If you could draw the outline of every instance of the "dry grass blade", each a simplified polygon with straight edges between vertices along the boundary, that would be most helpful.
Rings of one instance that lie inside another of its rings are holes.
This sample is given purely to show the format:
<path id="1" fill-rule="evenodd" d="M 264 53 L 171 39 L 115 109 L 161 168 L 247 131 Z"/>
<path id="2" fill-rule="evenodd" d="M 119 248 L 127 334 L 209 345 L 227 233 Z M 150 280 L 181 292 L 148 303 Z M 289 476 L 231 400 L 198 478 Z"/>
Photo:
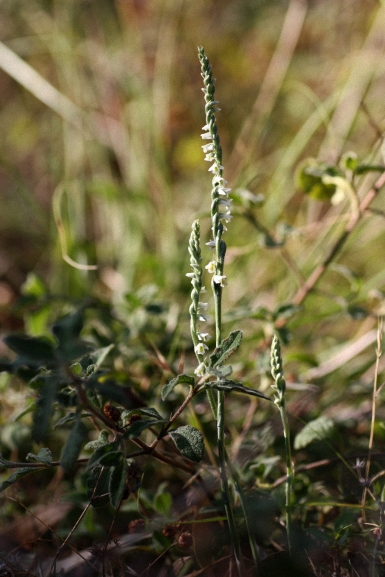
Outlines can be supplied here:
<path id="1" fill-rule="evenodd" d="M 0 68 L 2 69 L 43 103 L 57 113 L 64 119 L 79 129 L 82 125 L 82 111 L 69 99 L 59 91 L 13 51 L 7 47 L 4 43 L 0 42 Z"/>
<path id="2" fill-rule="evenodd" d="M 284 21 L 279 39 L 258 95 L 238 137 L 228 163 L 229 170 L 232 180 L 236 180 L 240 173 L 250 161 L 262 132 L 275 104 L 291 61 L 300 35 L 307 10 L 307 0 L 291 0 Z"/>

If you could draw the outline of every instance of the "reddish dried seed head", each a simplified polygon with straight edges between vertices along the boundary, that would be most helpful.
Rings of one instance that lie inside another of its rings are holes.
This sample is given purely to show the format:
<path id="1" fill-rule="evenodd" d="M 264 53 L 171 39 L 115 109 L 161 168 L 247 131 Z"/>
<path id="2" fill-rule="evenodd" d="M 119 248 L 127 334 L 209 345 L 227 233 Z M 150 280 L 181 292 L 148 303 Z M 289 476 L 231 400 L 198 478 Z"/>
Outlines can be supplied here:
<path id="1" fill-rule="evenodd" d="M 121 411 L 116 407 L 109 402 L 107 402 L 104 406 L 103 410 L 105 415 L 112 421 L 116 423 L 117 422 L 118 422 L 121 416 Z"/>
<path id="2" fill-rule="evenodd" d="M 129 533 L 131 534 L 135 533 L 139 533 L 143 531 L 145 527 L 145 520 L 143 519 L 137 519 L 132 521 L 131 521 L 128 526 Z"/>
<path id="3" fill-rule="evenodd" d="M 142 420 L 142 416 L 139 414 L 134 414 L 130 416 L 128 423 L 129 426 L 133 424 L 135 421 Z"/>
<path id="4" fill-rule="evenodd" d="M 193 542 L 193 538 L 191 533 L 186 531 L 186 532 L 181 533 L 178 539 L 178 544 L 181 548 L 186 549 L 190 548 L 192 546 Z"/>
<path id="5" fill-rule="evenodd" d="M 165 525 L 162 531 L 162 534 L 166 537 L 171 538 L 173 539 L 178 531 L 178 526 L 176 525 L 171 524 L 169 525 Z"/>

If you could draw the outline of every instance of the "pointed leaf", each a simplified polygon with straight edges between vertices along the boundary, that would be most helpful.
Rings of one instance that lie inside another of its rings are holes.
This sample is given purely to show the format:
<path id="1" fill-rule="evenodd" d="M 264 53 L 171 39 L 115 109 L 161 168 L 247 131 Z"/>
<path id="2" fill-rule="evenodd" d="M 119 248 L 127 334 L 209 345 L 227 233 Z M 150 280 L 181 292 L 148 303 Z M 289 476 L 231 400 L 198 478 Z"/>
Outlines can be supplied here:
<path id="1" fill-rule="evenodd" d="M 16 422 L 22 418 L 24 416 L 36 410 L 37 401 L 36 400 L 31 398 L 27 402 L 27 406 L 18 413 L 17 414 L 14 418 L 14 422 Z M 0 371 L 1 373 L 1 369 L 0 367 Z"/>
<path id="2" fill-rule="evenodd" d="M 19 335 L 15 334 L 5 337 L 4 341 L 9 348 L 18 354 L 20 358 L 17 360 L 17 364 L 23 364 L 37 366 L 35 367 L 49 365 L 55 362 L 55 351 L 54 346 L 48 339 L 44 338 L 31 337 L 26 335 Z"/>
<path id="3" fill-rule="evenodd" d="M 34 424 L 32 434 L 33 439 L 37 442 L 41 442 L 44 441 L 47 435 L 53 410 L 53 404 L 56 399 L 56 390 L 59 383 L 58 379 L 54 376 L 49 376 L 43 379 L 43 385 L 40 389 L 40 394 L 34 415 Z"/>
<path id="4" fill-rule="evenodd" d="M 321 441 L 328 437 L 334 429 L 334 422 L 325 416 L 322 416 L 308 423 L 307 423 L 303 429 L 296 436 L 294 442 L 294 448 L 297 450 L 305 447 L 314 441 Z"/>
<path id="5" fill-rule="evenodd" d="M 108 431 L 104 430 L 101 430 L 99 434 L 98 439 L 91 441 L 86 444 L 84 448 L 86 450 L 93 450 L 98 448 L 108 443 Z"/>
<path id="6" fill-rule="evenodd" d="M 89 469 L 95 467 L 99 464 L 100 459 L 104 457 L 107 453 L 116 452 L 119 448 L 119 441 L 113 441 L 115 442 L 108 443 L 97 448 L 91 456 L 87 464 L 86 469 Z"/>
<path id="7" fill-rule="evenodd" d="M 224 379 L 225 380 L 214 381 L 207 383 L 207 387 L 208 386 L 217 390 L 227 392 L 237 392 L 265 399 L 271 401 L 271 398 L 258 391 L 245 386 L 241 383 L 230 380 Z"/>
<path id="8" fill-rule="evenodd" d="M 96 367 L 99 367 L 104 361 L 107 356 L 110 352 L 115 346 L 114 344 L 111 344 L 107 346 L 94 351 L 89 355 Z"/>
<path id="9" fill-rule="evenodd" d="M 79 416 L 69 434 L 61 456 L 60 464 L 66 473 L 71 472 L 75 464 L 81 450 L 83 442 L 86 437 L 88 433 L 88 430 L 84 423 L 81 420 Z"/>
<path id="10" fill-rule="evenodd" d="M 109 488 L 110 500 L 111 505 L 115 510 L 119 505 L 127 486 L 126 484 L 127 474 L 127 466 L 126 461 L 123 454 L 120 452 L 120 457 L 116 465 L 111 468 L 109 484 Z"/>
<path id="11" fill-rule="evenodd" d="M 92 471 L 90 475 L 87 480 L 87 496 L 90 501 L 92 506 L 96 508 L 98 507 L 102 507 L 108 504 L 110 500 L 109 495 L 110 470 L 109 468 L 97 466 Z"/>
<path id="12" fill-rule="evenodd" d="M 107 453 L 100 458 L 98 462 L 98 464 L 99 464 L 106 467 L 111 467 L 116 466 L 119 460 L 121 454 L 122 454 L 120 450 L 116 451 L 114 451 Z"/>
<path id="13" fill-rule="evenodd" d="M 130 416 L 134 414 L 138 414 L 147 416 L 148 418 L 152 418 L 158 420 L 162 420 L 162 417 L 155 408 L 147 407 L 146 408 L 127 410 L 122 411 L 121 418 L 122 420 L 129 419 Z"/>
<path id="14" fill-rule="evenodd" d="M 222 342 L 214 351 L 210 356 L 210 366 L 216 368 L 214 367 L 219 367 L 237 350 L 240 345 L 242 340 L 243 334 L 241 330 L 238 330 L 231 332 L 229 336 L 225 339 Z"/>
<path id="15" fill-rule="evenodd" d="M 158 424 L 164 424 L 168 422 L 168 421 L 164 419 L 156 420 L 150 419 L 152 420 L 138 420 L 133 423 L 125 432 L 123 436 L 124 439 L 127 439 L 139 437 L 143 430 Z"/>
<path id="16" fill-rule="evenodd" d="M 193 386 L 195 382 L 195 378 L 192 376 L 184 374 L 180 374 L 165 385 L 163 387 L 161 393 L 161 397 L 163 401 L 164 401 L 173 390 L 177 384 L 185 383 L 191 386 Z"/>
<path id="17" fill-rule="evenodd" d="M 158 420 L 162 420 L 162 417 L 155 408 L 149 407 L 145 407 L 140 409 L 135 409 L 137 410 L 133 411 L 144 415 L 150 418 L 156 419 Z"/>
<path id="18" fill-rule="evenodd" d="M 73 313 L 66 315 L 55 323 L 52 328 L 52 332 L 58 341 L 58 355 L 62 361 L 72 361 L 80 358 L 92 349 L 90 345 L 79 338 L 80 333 L 83 327 L 83 308 Z"/>
<path id="19" fill-rule="evenodd" d="M 288 303 L 290 304 L 285 304 L 280 306 L 273 314 L 273 318 L 274 320 L 283 319 L 288 319 L 292 317 L 294 315 L 302 309 L 297 305 L 292 304 Z"/>
<path id="20" fill-rule="evenodd" d="M 76 413 L 73 412 L 69 412 L 69 413 L 60 419 L 53 427 L 53 429 L 55 429 L 65 424 L 73 421 L 76 417 Z"/>
<path id="21" fill-rule="evenodd" d="M 170 432 L 170 435 L 175 444 L 183 456 L 194 462 L 199 463 L 203 457 L 204 449 L 204 443 L 202 434 L 196 429 L 190 425 L 186 425 Z"/>
<path id="22" fill-rule="evenodd" d="M 11 485 L 23 477 L 29 474 L 37 471 L 41 471 L 41 467 L 36 468 L 30 467 L 24 467 L 17 470 L 13 473 L 5 480 L 1 482 L 0 483 L 0 492 L 4 490 Z"/>
<path id="23" fill-rule="evenodd" d="M 59 346 L 64 347 L 68 346 L 68 342 L 78 338 L 81 331 L 83 327 L 83 317 L 82 310 L 79 310 L 74 313 L 67 314 L 56 322 L 52 327 L 52 332 L 59 342 Z"/>
<path id="24" fill-rule="evenodd" d="M 166 491 L 164 487 L 161 487 L 161 491 L 158 490 L 154 498 L 153 503 L 154 508 L 161 516 L 166 517 L 170 517 L 171 515 L 172 501 L 172 497 L 170 493 Z"/>
<path id="25" fill-rule="evenodd" d="M 225 365 L 218 368 L 213 368 L 211 367 L 207 368 L 207 373 L 211 374 L 215 376 L 220 379 L 224 379 L 232 373 L 232 366 L 230 365 Z"/>
<path id="26" fill-rule="evenodd" d="M 57 429 L 56 428 L 64 425 L 65 424 L 72 422 L 77 417 L 75 412 L 70 412 L 69 413 L 60 419 L 53 427 L 53 429 Z M 86 418 L 92 416 L 92 414 L 90 413 L 83 413 L 79 415 L 79 418 Z"/>
<path id="27" fill-rule="evenodd" d="M 0 452 L 0 470 L 11 468 L 16 468 L 20 465 L 19 464 L 15 465 L 15 463 L 4 458 Z"/>
<path id="28" fill-rule="evenodd" d="M 49 448 L 41 448 L 38 453 L 39 454 L 35 455 L 32 453 L 28 453 L 25 459 L 29 462 L 35 462 L 42 463 L 48 466 L 50 466 L 52 462 L 52 454 Z"/>
<path id="29" fill-rule="evenodd" d="M 131 409 L 133 404 L 133 395 L 129 386 L 123 386 L 117 385 L 113 379 L 108 379 L 101 383 L 95 377 L 95 380 L 90 380 L 89 383 L 90 389 L 97 393 L 98 393 L 111 402 L 115 402 L 120 405 L 127 409 Z"/>

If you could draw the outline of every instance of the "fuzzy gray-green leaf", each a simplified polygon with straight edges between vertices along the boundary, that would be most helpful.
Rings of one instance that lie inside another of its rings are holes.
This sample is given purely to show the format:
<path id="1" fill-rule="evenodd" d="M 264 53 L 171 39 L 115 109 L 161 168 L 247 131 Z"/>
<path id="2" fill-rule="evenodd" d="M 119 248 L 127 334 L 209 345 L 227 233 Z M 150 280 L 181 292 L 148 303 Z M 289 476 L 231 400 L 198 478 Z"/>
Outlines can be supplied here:
<path id="1" fill-rule="evenodd" d="M 64 425 L 73 421 L 77 418 L 76 413 L 72 412 L 69 412 L 56 423 L 53 427 L 53 429 L 57 429 L 56 428 Z M 92 414 L 90 413 L 82 413 L 79 418 L 84 418 L 92 416 Z"/>
<path id="2" fill-rule="evenodd" d="M 41 448 L 38 453 L 37 455 L 30 453 L 27 454 L 26 459 L 29 462 L 33 462 L 42 463 L 48 466 L 50 466 L 52 462 L 52 454 L 49 448 Z"/>
<path id="3" fill-rule="evenodd" d="M 25 467 L 18 469 L 13 473 L 5 480 L 1 482 L 0 483 L 0 492 L 1 492 L 14 483 L 23 477 L 29 474 L 37 471 L 41 471 L 41 467 L 36 468 L 28 467 L 29 468 Z"/>
<path id="4" fill-rule="evenodd" d="M 134 422 L 125 432 L 123 436 L 124 439 L 136 438 L 136 437 L 140 436 L 141 432 L 146 429 L 155 425 L 160 424 L 164 424 L 168 422 L 167 420 L 163 419 L 156 420 L 152 419 L 151 420 L 147 419 L 148 420 L 139 420 Z"/>
<path id="5" fill-rule="evenodd" d="M 107 444 L 108 442 L 108 431 L 104 430 L 101 430 L 99 434 L 98 439 L 91 441 L 86 444 L 84 448 L 86 450 L 95 450 L 100 447 Z"/>
<path id="6" fill-rule="evenodd" d="M 121 452 L 116 464 L 111 468 L 109 484 L 109 488 L 110 500 L 111 506 L 115 509 L 117 508 L 121 500 L 123 494 L 126 488 L 127 467 L 126 462 L 124 456 Z"/>
<path id="7" fill-rule="evenodd" d="M 331 420 L 325 416 L 322 416 L 318 418 L 309 422 L 305 426 L 296 436 L 294 442 L 294 448 L 297 450 L 305 447 L 314 441 L 321 441 L 328 437 L 331 433 L 334 428 L 334 424 L 332 420 Z"/>
<path id="8" fill-rule="evenodd" d="M 192 426 L 186 425 L 179 428 L 173 431 L 170 431 L 170 435 L 175 444 L 183 456 L 194 462 L 199 463 L 203 457 L 204 449 L 204 443 L 202 434 Z"/>
<path id="9" fill-rule="evenodd" d="M 221 343 L 214 351 L 210 356 L 210 366 L 215 368 L 220 366 L 238 349 L 240 345 L 242 340 L 243 334 L 241 330 L 237 330 L 231 332 L 229 336 L 221 342 Z"/>
<path id="10" fill-rule="evenodd" d="M 265 399 L 271 401 L 271 398 L 256 390 L 245 386 L 241 383 L 226 379 L 224 379 L 217 381 L 212 381 L 206 384 L 210 387 L 220 391 L 229 392 L 237 392 Z"/>
<path id="11" fill-rule="evenodd" d="M 91 504 L 94 508 L 102 507 L 108 504 L 110 500 L 109 495 L 110 470 L 109 468 L 97 466 L 92 471 L 90 475 L 87 480 L 87 488 L 88 486 L 87 495 Z"/>
<path id="12" fill-rule="evenodd" d="M 33 439 L 37 442 L 44 441 L 48 433 L 51 417 L 53 410 L 52 406 L 56 398 L 56 392 L 59 382 L 58 378 L 53 375 L 51 376 L 46 376 L 43 380 L 43 385 L 40 390 L 39 398 L 36 406 L 36 410 L 34 414 L 34 422 L 32 434 Z"/>
<path id="13" fill-rule="evenodd" d="M 103 445 L 98 447 L 91 456 L 87 464 L 87 469 L 89 469 L 97 466 L 102 458 L 107 454 L 112 452 L 116 452 L 119 448 L 119 442 L 115 441 Z"/>
<path id="14" fill-rule="evenodd" d="M 64 471 L 69 472 L 72 470 L 81 450 L 83 442 L 88 432 L 87 428 L 81 420 L 82 419 L 78 418 L 75 423 L 69 434 L 60 459 L 60 464 Z"/>
<path id="15" fill-rule="evenodd" d="M 4 341 L 8 347 L 20 356 L 19 363 L 23 362 L 28 365 L 39 366 L 45 366 L 51 364 L 55 361 L 55 351 L 53 343 L 46 338 L 36 337 L 32 337 L 20 334 L 14 334 L 5 337 Z"/>
<path id="16" fill-rule="evenodd" d="M 162 417 L 156 409 L 151 407 L 143 407 L 145 408 L 126 410 L 122 411 L 121 415 L 121 419 L 124 420 L 129 419 L 130 415 L 137 414 L 144 415 L 148 418 L 151 418 L 156 420 L 160 420 L 163 418 Z"/>
<path id="17" fill-rule="evenodd" d="M 185 383 L 191 386 L 193 386 L 195 381 L 194 377 L 189 375 L 181 374 L 176 377 L 170 381 L 170 382 L 163 386 L 162 390 L 161 395 L 162 400 L 164 401 L 167 397 L 173 390 L 177 384 Z"/>

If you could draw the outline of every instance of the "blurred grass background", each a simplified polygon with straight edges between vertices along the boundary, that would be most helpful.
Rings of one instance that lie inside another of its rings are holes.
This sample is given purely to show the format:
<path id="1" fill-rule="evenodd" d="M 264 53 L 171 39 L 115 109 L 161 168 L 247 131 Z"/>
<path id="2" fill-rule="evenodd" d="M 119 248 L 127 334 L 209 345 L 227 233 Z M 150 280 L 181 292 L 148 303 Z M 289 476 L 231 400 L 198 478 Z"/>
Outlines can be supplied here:
<path id="1" fill-rule="evenodd" d="M 2 0 L 0 6 L 0 89 L 2 138 L 0 142 L 0 301 L 4 329 L 21 328 L 11 306 L 31 270 L 45 280 L 53 293 L 80 298 L 91 295 L 118 303 L 125 293 L 149 283 L 157 284 L 162 298 L 186 310 L 189 295 L 187 243 L 192 220 L 208 215 L 211 182 L 202 155 L 200 133 L 205 118 L 196 45 L 203 45 L 212 63 L 217 82 L 217 95 L 222 111 L 218 115 L 226 177 L 235 192 L 234 218 L 227 234 L 228 250 L 226 308 L 240 318 L 263 306 L 273 310 L 291 299 L 340 233 L 350 206 L 315 202 L 297 191 L 293 176 L 300 159 L 313 155 L 334 165 L 345 151 L 354 150 L 362 160 L 380 162 L 380 140 L 384 124 L 383 101 L 385 78 L 385 8 L 375 0 L 193 0 Z M 290 325 L 293 330 L 292 355 L 298 360 L 306 345 L 307 363 L 318 362 L 339 344 L 372 332 L 377 312 L 382 310 L 385 269 L 381 256 L 384 239 L 381 195 L 375 203 L 378 212 L 364 219 L 337 261 L 304 304 L 304 310 Z M 251 320 L 245 327 L 251 339 L 265 334 L 259 320 Z M 370 176 L 359 181 L 359 191 L 366 192 L 375 178 Z M 265 202 L 254 205 L 241 190 L 245 189 Z M 363 305 L 362 316 L 348 314 L 351 305 Z M 61 255 L 77 263 L 92 270 L 71 267 Z M 208 236 L 209 221 L 201 221 Z M 375 357 L 372 349 L 366 363 Z"/>

